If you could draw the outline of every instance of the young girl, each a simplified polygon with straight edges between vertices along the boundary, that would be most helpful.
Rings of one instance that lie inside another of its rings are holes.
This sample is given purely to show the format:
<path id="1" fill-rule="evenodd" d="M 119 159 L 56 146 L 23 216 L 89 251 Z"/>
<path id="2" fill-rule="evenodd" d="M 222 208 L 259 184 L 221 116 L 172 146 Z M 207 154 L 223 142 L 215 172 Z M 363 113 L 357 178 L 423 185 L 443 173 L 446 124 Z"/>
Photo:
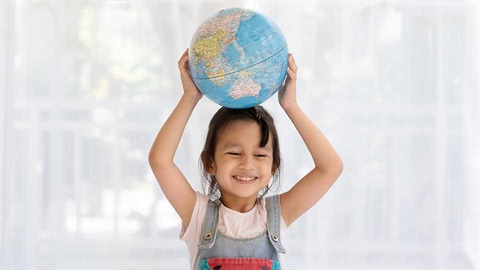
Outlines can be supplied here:
<path id="1" fill-rule="evenodd" d="M 304 213 L 320 200 L 341 174 L 343 167 L 342 161 L 328 140 L 303 112 L 296 101 L 296 79 L 297 67 L 292 55 L 289 55 L 289 65 L 285 82 L 278 95 L 279 103 L 293 123 L 306 145 L 315 165 L 313 169 L 301 179 L 287 192 L 266 198 L 263 196 L 277 180 L 281 162 L 278 137 L 272 117 L 260 106 L 244 109 L 220 108 L 211 120 L 205 145 L 201 157 L 205 177 L 208 184 L 208 197 L 194 190 L 174 162 L 174 156 L 185 127 L 196 105 L 202 96 L 192 80 L 188 71 L 188 48 L 178 63 L 184 93 L 178 104 L 160 130 L 152 146 L 149 156 L 149 163 L 165 195 L 182 220 L 181 239 L 186 242 L 190 253 L 190 268 L 196 269 L 279 269 L 286 251 L 283 245 L 286 229 Z"/>

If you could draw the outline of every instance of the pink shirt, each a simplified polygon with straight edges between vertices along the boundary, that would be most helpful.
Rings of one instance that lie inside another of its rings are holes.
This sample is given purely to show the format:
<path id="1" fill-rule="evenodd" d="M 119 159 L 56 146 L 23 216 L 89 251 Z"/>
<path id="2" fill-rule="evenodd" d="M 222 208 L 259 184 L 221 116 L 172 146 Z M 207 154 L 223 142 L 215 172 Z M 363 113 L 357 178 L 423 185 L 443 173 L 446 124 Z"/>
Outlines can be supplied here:
<path id="1" fill-rule="evenodd" d="M 267 215 L 265 205 L 265 198 L 262 198 L 249 212 L 243 213 L 232 210 L 221 204 L 219 210 L 219 216 L 218 229 L 220 233 L 227 236 L 237 238 L 251 238 L 259 235 L 263 233 L 267 230 L 266 221 L 267 223 Z M 197 246 L 201 231 L 208 200 L 208 197 L 200 192 L 196 192 L 196 203 L 192 215 L 190 223 L 186 229 L 182 228 L 180 235 L 180 239 L 186 243 L 190 254 L 190 266 L 192 269 L 198 252 L 198 246 Z M 280 232 L 280 236 L 284 245 L 287 233 L 287 228 L 283 219 L 281 217 Z M 282 265 L 284 254 L 279 253 L 279 260 Z"/>

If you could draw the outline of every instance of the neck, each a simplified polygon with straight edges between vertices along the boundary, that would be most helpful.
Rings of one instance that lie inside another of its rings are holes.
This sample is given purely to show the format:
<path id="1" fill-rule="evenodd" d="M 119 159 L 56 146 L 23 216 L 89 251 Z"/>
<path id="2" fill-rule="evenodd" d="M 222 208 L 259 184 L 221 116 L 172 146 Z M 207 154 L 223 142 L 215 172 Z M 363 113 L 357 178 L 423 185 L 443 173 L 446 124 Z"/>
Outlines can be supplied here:
<path id="1" fill-rule="evenodd" d="M 257 199 L 257 197 L 245 198 L 240 199 L 238 198 L 229 198 L 229 196 L 222 196 L 221 199 L 220 199 L 223 205 L 230 209 L 238 212 L 245 213 L 251 210 L 255 206 Z"/>

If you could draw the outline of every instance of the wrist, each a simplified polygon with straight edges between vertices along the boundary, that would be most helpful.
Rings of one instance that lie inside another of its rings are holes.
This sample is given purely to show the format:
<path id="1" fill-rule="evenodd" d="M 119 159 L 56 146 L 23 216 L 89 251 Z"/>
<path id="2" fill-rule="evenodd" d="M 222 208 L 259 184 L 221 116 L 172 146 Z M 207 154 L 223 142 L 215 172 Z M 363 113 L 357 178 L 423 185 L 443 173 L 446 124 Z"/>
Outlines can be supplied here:
<path id="1" fill-rule="evenodd" d="M 284 111 L 288 114 L 293 111 L 297 110 L 301 109 L 300 108 L 297 102 L 295 101 L 296 102 L 292 102 L 288 104 L 285 104 L 281 106 Z"/>
<path id="2" fill-rule="evenodd" d="M 196 104 L 202 97 L 202 95 L 201 94 L 197 94 L 183 93 L 182 98 L 183 99 L 184 99 L 190 102 L 194 102 Z"/>

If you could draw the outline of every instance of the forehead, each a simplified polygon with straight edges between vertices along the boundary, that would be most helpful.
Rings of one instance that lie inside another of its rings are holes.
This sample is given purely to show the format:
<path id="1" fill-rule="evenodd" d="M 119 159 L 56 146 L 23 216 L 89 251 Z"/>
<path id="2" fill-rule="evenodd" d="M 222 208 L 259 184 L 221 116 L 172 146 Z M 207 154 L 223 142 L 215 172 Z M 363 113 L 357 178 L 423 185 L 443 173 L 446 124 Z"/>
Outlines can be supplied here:
<path id="1" fill-rule="evenodd" d="M 260 125 L 256 122 L 253 121 L 237 120 L 231 123 L 230 123 L 223 128 L 219 133 L 217 144 L 218 148 L 223 148 L 239 146 L 248 146 L 259 147 L 260 142 L 262 137 Z M 272 149 L 272 141 L 270 137 L 269 139 L 266 148 Z"/>

